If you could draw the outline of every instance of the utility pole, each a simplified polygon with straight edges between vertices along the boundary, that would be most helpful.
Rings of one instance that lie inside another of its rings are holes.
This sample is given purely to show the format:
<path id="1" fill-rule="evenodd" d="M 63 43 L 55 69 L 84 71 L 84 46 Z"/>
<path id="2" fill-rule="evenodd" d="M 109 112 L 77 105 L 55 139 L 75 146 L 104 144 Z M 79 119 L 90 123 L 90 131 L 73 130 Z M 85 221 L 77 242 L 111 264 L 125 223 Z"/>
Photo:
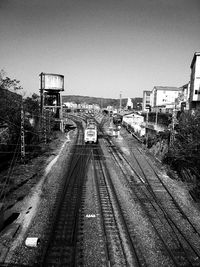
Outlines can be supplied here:
<path id="1" fill-rule="evenodd" d="M 120 112 L 121 114 L 122 104 L 122 93 L 120 91 Z"/>
<path id="2" fill-rule="evenodd" d="M 24 115 L 23 104 L 23 100 L 22 98 L 21 113 L 21 162 L 24 162 L 25 156 L 25 145 L 24 130 Z"/>
<path id="3" fill-rule="evenodd" d="M 49 135 L 51 131 L 51 121 L 50 114 L 50 110 L 48 110 L 48 131 Z"/>
<path id="4" fill-rule="evenodd" d="M 44 107 L 44 84 L 43 73 L 41 73 L 40 76 L 40 123 L 39 121 L 40 127 L 40 137 L 38 138 L 42 138 L 43 132 L 43 127 L 44 127 L 43 123 L 44 109 L 43 111 Z"/>
<path id="5" fill-rule="evenodd" d="M 148 125 L 148 121 L 149 113 L 149 109 L 147 110 L 146 119 L 146 125 Z"/>
<path id="6" fill-rule="evenodd" d="M 148 147 L 148 121 L 149 113 L 149 109 L 147 109 L 146 120 L 146 147 Z"/>
<path id="7" fill-rule="evenodd" d="M 44 142 L 46 145 L 47 141 L 47 129 L 46 114 L 46 109 L 44 109 L 43 116 L 43 120 L 44 134 Z"/>
<path id="8" fill-rule="evenodd" d="M 158 117 L 158 110 L 156 108 L 156 113 L 155 124 L 157 127 Z"/>
<path id="9" fill-rule="evenodd" d="M 176 106 L 175 106 L 172 113 L 172 127 L 170 135 L 170 147 L 173 145 L 175 132 L 174 131 L 175 122 L 176 118 Z"/>

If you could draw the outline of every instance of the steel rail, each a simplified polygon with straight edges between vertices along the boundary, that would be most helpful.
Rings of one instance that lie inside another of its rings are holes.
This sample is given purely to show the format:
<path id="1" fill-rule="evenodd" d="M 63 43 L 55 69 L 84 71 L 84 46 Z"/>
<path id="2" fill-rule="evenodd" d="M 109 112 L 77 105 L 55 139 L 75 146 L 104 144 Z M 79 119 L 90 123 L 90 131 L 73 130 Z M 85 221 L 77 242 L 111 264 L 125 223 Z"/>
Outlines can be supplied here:
<path id="1" fill-rule="evenodd" d="M 184 219 L 185 220 L 189 223 L 190 226 L 193 230 L 199 237 L 200 239 L 200 235 L 199 233 L 187 216 L 181 208 L 177 201 L 176 201 L 167 187 L 157 173 L 153 167 L 146 158 L 147 157 L 144 157 L 146 161 L 154 173 L 156 177 L 162 185 L 163 187 L 171 198 L 172 203 L 173 203 L 176 208 L 180 213 Z M 165 215 L 176 229 L 181 235 L 188 244 L 189 246 L 199 259 L 200 261 L 200 253 L 194 249 L 191 243 L 182 231 L 178 228 L 176 224 L 171 217 L 164 207 L 160 205 L 159 200 L 158 201 L 159 207 L 160 207 Z M 138 160 L 135 154 L 131 152 L 131 153 L 134 157 L 143 173 L 144 178 L 148 185 L 149 190 L 151 190 L 152 194 L 153 194 L 155 199 L 157 199 L 157 197 L 153 189 L 151 184 L 148 179 L 147 176 L 143 170 L 141 164 Z M 137 148 L 138 151 L 144 156 L 141 151 Z"/>
<path id="2" fill-rule="evenodd" d="M 84 152 L 85 150 L 83 145 L 81 148 L 79 146 L 78 157 L 75 152 L 71 159 L 70 169 L 66 176 L 65 182 L 62 186 L 59 191 L 59 195 L 56 202 L 54 210 L 55 216 L 52 218 L 53 222 L 51 228 L 51 235 L 48 240 L 46 248 L 43 252 L 42 259 L 40 266 L 76 266 L 76 245 L 78 226 L 79 210 L 81 203 L 82 189 L 89 157 L 85 157 Z M 77 139 L 83 140 L 78 133 Z M 74 150 L 76 153 L 77 148 L 75 145 Z"/>
<path id="3" fill-rule="evenodd" d="M 150 221 L 154 229 L 161 241 L 169 255 L 173 261 L 174 265 L 178 267 L 179 265 L 176 260 L 170 249 L 167 246 L 164 240 L 158 231 L 154 224 L 152 219 L 151 219 L 149 215 L 148 218 Z M 117 152 L 115 151 L 113 154 L 113 159 L 114 157 L 115 162 L 119 167 L 124 177 L 132 190 L 133 190 L 133 187 L 127 177 L 127 173 L 124 170 L 124 164 L 122 167 L 121 164 L 119 162 L 119 158 L 116 158 L 115 153 Z M 144 209 L 145 206 L 141 199 L 139 197 L 137 193 L 138 192 L 134 192 L 133 197 L 137 196 L 136 197 L 138 201 Z M 147 198 L 153 207 L 155 209 L 156 209 L 149 197 L 146 195 Z M 145 209 L 146 213 L 148 212 Z M 140 178 L 139 174 L 138 177 Z M 144 192 L 143 192 L 143 193 L 147 194 Z"/>
<path id="4" fill-rule="evenodd" d="M 179 211 L 182 215 L 185 220 L 187 220 L 190 225 L 195 233 L 200 237 L 200 234 L 194 225 L 188 217 L 183 211 L 177 201 L 176 201 L 167 187 L 163 182 L 162 180 L 155 169 L 149 161 L 141 150 L 137 147 L 136 148 L 139 152 L 139 153 L 143 155 L 147 163 L 150 167 L 158 179 L 159 181 L 165 189 L 166 190 L 168 194 L 171 198 L 174 204 Z M 139 167 L 143 173 L 144 177 L 146 177 L 146 175 L 143 170 L 140 163 L 139 162 L 137 158 L 133 152 L 131 150 L 131 153 L 137 162 Z M 135 139 L 139 142 L 137 138 L 132 134 L 133 138 Z M 147 178 L 146 182 L 149 183 L 148 179 Z M 149 186 L 151 186 L 150 183 Z"/>
<path id="5" fill-rule="evenodd" d="M 159 175 L 153 167 L 152 165 L 146 157 L 145 158 L 145 159 L 148 164 L 160 182 L 166 190 L 167 192 L 170 196 L 174 204 L 179 211 L 182 215 L 185 220 L 187 220 L 190 225 L 195 233 L 200 237 L 200 234 L 194 225 L 188 217 L 181 208 L 177 201 L 176 201 L 167 187 L 163 182 Z M 142 152 L 137 148 L 140 153 L 142 154 Z"/>
<path id="6" fill-rule="evenodd" d="M 99 164 L 106 188 L 112 207 L 113 212 L 113 216 L 117 218 L 116 220 L 115 218 L 116 228 L 117 228 L 119 233 L 119 237 L 121 241 L 122 250 L 126 260 L 126 265 L 124 266 L 146 266 L 146 263 L 140 252 L 139 253 L 136 249 L 134 244 L 136 241 L 130 236 L 129 232 L 128 227 L 118 200 L 117 194 L 115 189 L 113 183 L 106 165 L 100 160 L 99 160 L 98 164 Z M 128 244 L 129 249 L 127 252 L 127 248 L 124 247 L 124 246 L 125 239 Z M 97 155 L 101 150 L 99 146 L 98 150 Z M 100 154 L 102 154 L 101 151 Z"/>
<path id="7" fill-rule="evenodd" d="M 109 240 L 108 242 L 109 236 L 108 238 L 106 226 L 104 222 L 104 214 L 103 207 L 100 203 L 99 207 L 100 206 L 101 221 L 101 228 L 103 229 L 103 233 L 105 245 L 105 249 L 107 262 L 107 267 L 110 267 L 111 259 L 110 251 L 109 250 L 108 246 Z M 99 183 L 100 183 L 99 178 L 97 173 L 97 169 L 95 165 L 96 164 L 95 162 L 93 150 L 91 150 L 92 156 L 92 160 L 94 171 L 95 176 L 94 179 L 96 187 L 97 192 L 98 202 L 101 203 L 101 196 Z"/>
<path id="8" fill-rule="evenodd" d="M 136 248 L 135 244 L 139 242 L 134 238 L 136 237 L 129 233 L 130 230 L 127 223 L 126 219 L 122 210 L 120 202 L 118 198 L 116 190 L 112 180 L 109 174 L 109 172 L 106 164 L 104 164 L 103 167 L 105 175 L 107 178 L 107 183 L 108 183 L 110 188 L 110 192 L 112 192 L 114 201 L 115 201 L 117 207 L 116 212 L 118 212 L 118 218 L 120 218 L 121 223 L 123 230 L 126 234 L 126 238 L 128 241 L 129 247 L 130 247 L 130 251 L 128 252 L 127 253 L 126 252 L 127 258 L 129 253 L 132 254 L 135 261 L 136 266 L 147 266 L 146 260 L 144 258 L 139 248 Z M 102 132 L 103 139 L 108 138 L 108 136 L 104 137 L 103 126 L 104 122 L 102 121 L 99 125 L 99 131 Z M 132 252 L 130 253 L 131 250 Z"/>
<path id="9" fill-rule="evenodd" d="M 145 182 L 147 183 L 146 188 L 154 198 L 154 199 L 159 207 L 162 211 L 164 215 L 165 218 L 170 226 L 171 226 L 172 230 L 177 238 L 178 238 L 176 233 L 172 227 L 173 225 L 179 233 L 184 239 L 188 244 L 188 245 L 196 255 L 199 258 L 198 252 L 195 250 L 188 240 L 172 220 L 169 216 L 169 215 L 164 208 L 160 205 L 159 201 L 156 196 L 144 172 L 142 168 L 143 175 L 144 173 Z M 140 175 L 138 174 L 125 157 L 126 156 L 122 156 L 123 153 L 121 152 L 120 156 L 118 152 L 111 146 L 112 149 L 116 151 L 114 152 L 117 153 L 119 159 L 120 158 L 122 161 L 122 157 L 124 159 L 129 166 L 134 172 L 141 181 L 142 182 L 144 182 Z M 181 245 L 181 246 L 185 252 L 186 254 L 186 252 L 185 248 Z M 107 137 L 107 140 L 110 144 L 110 141 Z M 140 164 L 137 158 L 136 159 L 139 165 Z M 178 239 L 179 244 L 180 244 L 180 240 Z"/>

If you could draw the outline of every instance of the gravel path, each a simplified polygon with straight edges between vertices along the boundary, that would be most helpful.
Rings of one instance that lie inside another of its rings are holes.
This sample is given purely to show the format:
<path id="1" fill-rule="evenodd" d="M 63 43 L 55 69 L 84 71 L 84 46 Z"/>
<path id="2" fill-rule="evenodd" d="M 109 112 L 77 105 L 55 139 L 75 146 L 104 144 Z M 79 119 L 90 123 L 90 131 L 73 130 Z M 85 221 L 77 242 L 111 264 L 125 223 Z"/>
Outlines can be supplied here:
<path id="1" fill-rule="evenodd" d="M 1 247 L 0 262 L 10 263 L 25 264 L 31 265 L 38 261 L 37 257 L 41 252 L 43 238 L 48 227 L 48 219 L 52 212 L 52 208 L 55 201 L 57 191 L 64 173 L 67 169 L 69 162 L 71 148 L 74 142 L 76 134 L 76 130 L 69 133 L 69 139 L 65 134 L 61 135 L 56 148 L 54 148 L 54 155 L 47 159 L 45 163 L 41 165 L 43 172 L 39 175 L 38 181 L 32 188 L 23 200 L 14 207 L 15 211 L 17 210 L 20 214 L 17 220 L 0 235 Z M 38 237 L 41 241 L 37 248 L 32 248 L 25 246 L 25 239 L 28 237 Z M 17 230 L 14 236 L 13 229 Z"/>

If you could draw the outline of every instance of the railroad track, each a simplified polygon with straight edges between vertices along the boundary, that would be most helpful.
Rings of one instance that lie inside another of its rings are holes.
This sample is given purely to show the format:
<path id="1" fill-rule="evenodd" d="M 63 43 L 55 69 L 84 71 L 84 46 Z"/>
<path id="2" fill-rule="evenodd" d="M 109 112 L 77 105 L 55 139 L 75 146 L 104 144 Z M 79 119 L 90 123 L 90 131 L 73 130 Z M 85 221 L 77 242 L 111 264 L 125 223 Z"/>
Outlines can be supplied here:
<path id="1" fill-rule="evenodd" d="M 200 252 L 197 244 L 199 244 L 200 236 L 198 231 L 184 212 L 179 205 L 163 182 L 158 173 L 148 159 L 142 153 L 134 141 L 134 148 L 131 153 L 131 157 L 127 157 L 120 148 L 118 148 L 110 142 L 109 138 L 105 138 L 114 159 L 123 174 L 124 178 L 129 185 L 132 191 L 132 196 L 134 200 L 138 202 L 145 212 L 162 244 L 164 249 L 172 260 L 175 266 L 200 266 Z"/>
<path id="2" fill-rule="evenodd" d="M 106 166 L 103 162 L 102 157 L 102 152 L 99 146 L 96 146 L 92 151 L 92 155 L 95 174 L 96 190 L 97 188 L 99 207 L 99 211 L 101 219 L 101 227 L 103 235 L 104 242 L 104 246 L 106 258 L 106 266 L 146 266 L 144 260 L 135 245 L 136 241 L 130 236 L 126 223 L 124 219 L 124 216 L 118 201 L 116 192 L 113 185 L 110 175 Z"/>
<path id="3" fill-rule="evenodd" d="M 78 184 L 75 177 L 84 176 L 82 172 L 76 172 L 86 166 L 90 159 L 92 160 L 99 208 L 103 247 L 105 258 L 105 262 L 103 266 L 148 266 L 142 253 L 135 234 L 135 230 L 121 204 L 111 177 L 107 167 L 103 158 L 103 154 L 99 145 L 92 146 L 87 149 L 80 144 L 73 153 L 75 158 L 72 162 L 71 167 L 71 180 L 73 183 L 66 186 L 64 195 L 69 197 L 60 201 L 64 205 L 56 213 L 61 215 L 61 222 L 55 222 L 52 236 L 49 242 L 43 259 L 42 266 L 78 266 L 84 265 L 84 254 L 81 242 L 79 243 L 78 238 L 81 202 L 84 180 Z M 199 233 L 175 200 L 167 188 L 163 183 L 154 167 L 143 154 L 141 150 L 136 147 L 132 150 L 130 158 L 126 156 L 121 149 L 116 147 L 104 133 L 100 133 L 101 138 L 105 140 L 115 163 L 121 171 L 126 182 L 131 190 L 132 199 L 141 206 L 159 240 L 159 246 L 161 246 L 164 255 L 169 258 L 170 266 L 200 266 L 200 258 L 198 249 L 194 242 L 199 242 Z M 188 233 L 192 233 L 192 237 L 188 239 Z M 176 220 L 172 217 L 176 213 Z M 83 230 L 83 223 L 80 228 Z M 185 222 L 180 224 L 181 220 Z"/>
<path id="4" fill-rule="evenodd" d="M 200 238 L 198 231 L 187 216 L 179 206 L 162 180 L 159 173 L 137 145 L 132 139 L 129 145 L 131 152 L 128 156 L 121 148 L 116 146 L 107 135 L 100 131 L 100 142 L 96 145 L 83 145 L 83 135 L 80 121 L 74 117 L 79 132 L 77 141 L 77 145 L 74 146 L 69 170 L 59 191 L 58 196 L 53 212 L 48 231 L 42 245 L 44 251 L 40 260 L 36 266 L 84 266 L 84 243 L 87 238 L 84 234 L 84 224 L 86 216 L 84 208 L 85 189 L 85 178 L 88 166 L 92 163 L 94 174 L 95 190 L 97 198 L 98 207 L 97 212 L 97 220 L 100 225 L 100 236 L 104 259 L 101 266 L 149 266 L 145 257 L 145 253 L 141 248 L 134 225 L 126 211 L 125 206 L 127 203 L 123 202 L 119 195 L 112 175 L 106 162 L 104 153 L 104 147 L 108 148 L 110 153 L 110 159 L 113 163 L 113 168 L 115 168 L 125 183 L 131 196 L 131 200 L 142 208 L 144 215 L 149 221 L 156 236 L 155 244 L 159 240 L 158 244 L 162 250 L 164 257 L 169 258 L 170 265 L 164 266 L 200 266 L 199 248 L 196 244 L 199 242 Z M 191 237 L 188 236 L 190 232 Z"/>
<path id="5" fill-rule="evenodd" d="M 83 185 L 87 168 L 87 164 L 89 160 L 90 154 L 86 155 L 86 151 L 83 144 L 81 144 L 83 139 L 82 135 L 78 134 L 79 138 L 78 143 L 74 148 L 73 154 L 71 160 L 70 168 L 67 174 L 66 174 L 64 183 L 60 189 L 56 203 L 53 211 L 55 215 L 52 219 L 47 236 L 48 238 L 46 242 L 40 266 L 77 266 L 78 262 L 81 264 L 81 256 L 78 252 L 81 248 L 78 241 L 80 211 L 82 200 Z M 80 128 L 80 124 L 77 122 L 78 127 Z"/>

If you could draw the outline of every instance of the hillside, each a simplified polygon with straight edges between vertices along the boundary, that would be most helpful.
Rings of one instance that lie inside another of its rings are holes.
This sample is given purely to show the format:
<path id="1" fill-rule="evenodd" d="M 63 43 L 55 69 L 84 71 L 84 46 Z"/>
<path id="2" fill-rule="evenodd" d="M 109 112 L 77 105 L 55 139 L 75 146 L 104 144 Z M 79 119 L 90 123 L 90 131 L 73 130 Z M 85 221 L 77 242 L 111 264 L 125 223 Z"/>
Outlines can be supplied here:
<path id="1" fill-rule="evenodd" d="M 73 102 L 78 104 L 82 103 L 93 104 L 97 104 L 101 107 L 106 107 L 110 105 L 110 106 L 119 107 L 120 103 L 120 100 L 118 99 L 104 98 L 92 97 L 86 96 L 68 95 L 63 95 L 62 98 L 62 102 Z M 142 103 L 142 98 L 136 97 L 138 98 L 131 98 L 133 103 L 134 108 L 138 107 L 137 106 L 137 103 Z M 122 101 L 122 107 L 125 107 L 127 103 L 127 98 L 123 98 Z"/>

